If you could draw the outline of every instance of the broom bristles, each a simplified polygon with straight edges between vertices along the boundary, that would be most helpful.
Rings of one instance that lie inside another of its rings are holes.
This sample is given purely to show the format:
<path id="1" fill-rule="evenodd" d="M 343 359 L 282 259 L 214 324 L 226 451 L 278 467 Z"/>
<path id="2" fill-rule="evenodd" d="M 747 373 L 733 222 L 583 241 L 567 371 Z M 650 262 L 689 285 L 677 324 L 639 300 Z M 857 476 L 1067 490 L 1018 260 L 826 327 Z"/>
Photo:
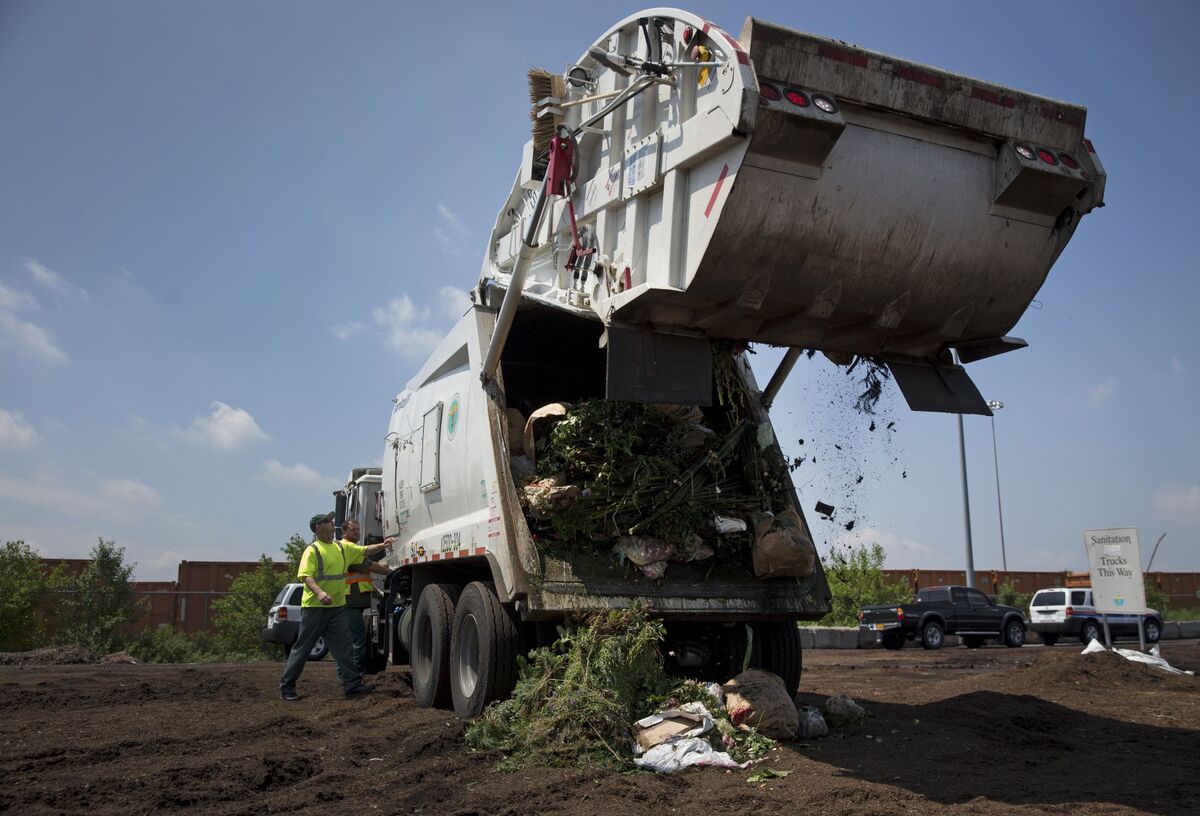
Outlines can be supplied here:
<path id="1" fill-rule="evenodd" d="M 530 116 L 532 127 L 532 136 L 535 153 L 548 148 L 558 126 L 562 121 L 561 116 L 549 113 L 544 110 L 547 105 L 553 105 L 553 100 L 561 101 L 565 95 L 565 87 L 561 76 L 539 68 L 533 68 L 528 71 L 529 91 L 531 106 Z"/>

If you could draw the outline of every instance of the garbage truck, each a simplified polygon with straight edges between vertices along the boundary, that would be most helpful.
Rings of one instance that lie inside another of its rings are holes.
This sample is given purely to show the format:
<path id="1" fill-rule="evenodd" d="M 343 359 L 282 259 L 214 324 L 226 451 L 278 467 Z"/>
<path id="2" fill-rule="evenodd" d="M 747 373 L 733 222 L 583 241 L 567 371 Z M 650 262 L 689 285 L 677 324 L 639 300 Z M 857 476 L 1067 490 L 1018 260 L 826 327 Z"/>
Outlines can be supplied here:
<path id="1" fill-rule="evenodd" d="M 754 519 L 738 560 L 673 558 L 665 571 L 649 573 L 637 521 L 608 524 L 574 549 L 557 547 L 531 509 L 527 456 L 542 453 L 520 426 L 550 406 L 638 405 L 689 409 L 702 431 L 735 445 L 697 449 L 710 464 L 735 448 L 747 477 L 777 479 L 787 468 L 767 411 L 801 352 L 822 352 L 837 364 L 863 359 L 887 368 L 913 410 L 989 414 L 964 366 L 1027 345 L 1010 334 L 1087 212 L 1102 206 L 1106 174 L 1084 130 L 1086 109 L 751 18 L 737 35 L 685 10 L 653 9 L 624 18 L 557 74 L 530 72 L 533 132 L 490 234 L 472 304 L 394 400 L 380 473 L 353 474 L 342 495 L 396 543 L 386 560 L 392 569 L 371 619 L 375 660 L 410 664 L 416 701 L 471 717 L 511 692 L 521 651 L 554 639 L 558 627 L 587 613 L 643 605 L 665 622 L 667 659 L 673 669 L 721 680 L 748 663 L 778 673 L 794 692 L 803 662 L 796 622 L 826 615 L 832 599 L 819 559 L 783 575 L 758 570 Z M 790 518 L 795 542 L 813 539 L 789 477 L 764 503 L 765 517 Z M 766 386 L 757 384 L 742 352 L 756 342 L 787 349 Z M 679 489 L 648 515 L 670 521 Z M 587 487 L 566 501 L 587 501 Z"/>

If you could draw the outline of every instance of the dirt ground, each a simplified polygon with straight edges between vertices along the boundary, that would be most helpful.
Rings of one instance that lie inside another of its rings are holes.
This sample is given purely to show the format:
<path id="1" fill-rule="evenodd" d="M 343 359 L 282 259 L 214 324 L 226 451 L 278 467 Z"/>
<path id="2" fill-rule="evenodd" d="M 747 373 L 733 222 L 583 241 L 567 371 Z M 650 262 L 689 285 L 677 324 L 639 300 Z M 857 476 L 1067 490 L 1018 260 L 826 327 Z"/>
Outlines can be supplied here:
<path id="1" fill-rule="evenodd" d="M 462 723 L 446 713 L 416 708 L 403 666 L 380 675 L 378 693 L 355 704 L 340 699 L 330 663 L 310 664 L 298 687 L 304 702 L 287 704 L 276 696 L 280 664 L 158 666 L 115 663 L 84 665 L 0 665 L 0 813 L 145 814 L 180 812 L 211 814 L 570 814 L 574 816 L 683 813 L 960 814 L 1200 814 L 1200 680 L 1132 664 L 1110 655 L 1080 656 L 1078 646 L 885 651 L 808 651 L 798 702 L 815 704 L 844 691 L 863 704 L 871 716 L 861 732 L 780 747 L 760 766 L 741 772 L 697 768 L 674 776 L 547 769 L 508 773 L 495 771 L 497 756 L 465 748 Z M 1163 643 L 1161 654 L 1179 668 L 1200 670 L 1200 641 Z M 747 783 L 749 774 L 764 766 L 793 772 L 768 784 Z"/>

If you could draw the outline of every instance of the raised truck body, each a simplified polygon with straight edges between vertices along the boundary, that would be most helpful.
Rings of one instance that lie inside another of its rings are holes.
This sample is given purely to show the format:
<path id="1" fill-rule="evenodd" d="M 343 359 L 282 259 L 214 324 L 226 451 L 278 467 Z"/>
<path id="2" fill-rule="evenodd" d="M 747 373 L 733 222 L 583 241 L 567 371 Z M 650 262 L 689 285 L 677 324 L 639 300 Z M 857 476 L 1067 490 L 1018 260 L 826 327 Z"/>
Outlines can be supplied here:
<path id="1" fill-rule="evenodd" d="M 753 396 L 752 414 L 763 457 L 782 465 L 766 409 L 802 348 L 823 350 L 836 362 L 863 355 L 887 363 L 913 409 L 989 413 L 961 364 L 1024 346 L 1009 335 L 1084 215 L 1102 204 L 1105 173 L 1083 131 L 1085 109 L 751 19 L 737 37 L 683 10 L 654 9 L 618 22 L 566 69 L 563 90 L 541 106 L 572 155 L 569 183 L 561 187 L 544 146 L 527 145 L 510 195 L 499 210 L 470 308 L 394 401 L 379 485 L 380 534 L 398 537 L 387 562 L 394 570 L 377 611 L 377 646 L 396 662 L 411 661 L 417 700 L 471 716 L 512 688 L 518 651 L 552 637 L 553 625 L 580 613 L 645 603 L 666 620 L 674 668 L 717 676 L 741 663 L 745 653 L 795 686 L 801 669 L 796 620 L 821 618 L 831 603 L 819 562 L 810 577 L 758 580 L 747 574 L 683 564 L 656 582 L 613 569 L 612 558 L 547 556 L 533 542 L 511 473 L 507 409 L 594 398 L 712 406 L 714 339 L 788 346 L 784 363 L 761 392 L 743 359 L 737 369 Z M 807 531 L 794 491 L 786 499 Z"/>

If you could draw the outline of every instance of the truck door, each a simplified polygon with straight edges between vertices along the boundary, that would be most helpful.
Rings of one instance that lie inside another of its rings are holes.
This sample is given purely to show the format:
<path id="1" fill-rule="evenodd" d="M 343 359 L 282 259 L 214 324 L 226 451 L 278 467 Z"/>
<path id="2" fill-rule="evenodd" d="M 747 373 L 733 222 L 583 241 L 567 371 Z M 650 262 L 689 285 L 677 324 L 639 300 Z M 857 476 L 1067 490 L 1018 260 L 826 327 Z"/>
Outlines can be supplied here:
<path id="1" fill-rule="evenodd" d="M 969 619 L 969 624 L 960 624 L 960 629 L 969 629 L 976 631 L 998 632 L 1002 623 L 1000 610 L 988 597 L 978 590 L 974 589 L 965 589 L 967 601 L 966 614 Z"/>

